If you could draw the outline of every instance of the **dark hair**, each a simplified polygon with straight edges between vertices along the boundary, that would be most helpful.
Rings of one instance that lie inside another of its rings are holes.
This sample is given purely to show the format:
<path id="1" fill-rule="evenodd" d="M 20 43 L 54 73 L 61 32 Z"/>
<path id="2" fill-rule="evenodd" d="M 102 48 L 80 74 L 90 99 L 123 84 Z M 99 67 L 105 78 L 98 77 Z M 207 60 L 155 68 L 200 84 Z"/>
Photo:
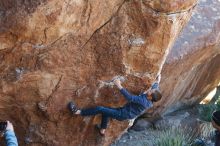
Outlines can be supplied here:
<path id="1" fill-rule="evenodd" d="M 152 102 L 156 102 L 160 100 L 162 97 L 162 95 L 160 91 L 159 90 L 155 90 L 151 95 L 152 95 Z"/>

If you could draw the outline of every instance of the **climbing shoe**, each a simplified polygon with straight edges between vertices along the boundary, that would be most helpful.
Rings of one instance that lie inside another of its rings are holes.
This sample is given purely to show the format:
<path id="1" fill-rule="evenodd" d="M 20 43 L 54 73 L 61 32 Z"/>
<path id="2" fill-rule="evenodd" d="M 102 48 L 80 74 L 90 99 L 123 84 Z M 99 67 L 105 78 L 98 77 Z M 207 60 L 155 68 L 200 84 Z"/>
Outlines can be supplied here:
<path id="1" fill-rule="evenodd" d="M 75 114 L 76 113 L 78 109 L 75 103 L 71 101 L 70 103 L 69 101 L 68 108 L 71 112 L 71 113 Z"/>
<path id="2" fill-rule="evenodd" d="M 101 130 L 102 129 L 100 125 L 98 124 L 96 124 L 95 127 L 96 131 L 97 129 L 98 131 L 101 136 L 105 136 L 105 133 L 102 133 Z"/>

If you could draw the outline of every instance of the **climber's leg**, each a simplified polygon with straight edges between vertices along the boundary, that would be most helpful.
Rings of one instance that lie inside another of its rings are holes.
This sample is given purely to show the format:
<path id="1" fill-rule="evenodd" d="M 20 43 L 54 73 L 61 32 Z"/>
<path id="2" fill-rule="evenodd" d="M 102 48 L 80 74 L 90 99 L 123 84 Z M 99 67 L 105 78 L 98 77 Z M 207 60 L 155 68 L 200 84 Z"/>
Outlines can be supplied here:
<path id="1" fill-rule="evenodd" d="M 79 114 L 83 116 L 92 116 L 98 114 L 102 114 L 102 118 L 101 125 L 99 127 L 100 134 L 104 135 L 105 131 L 105 128 L 106 130 L 108 124 L 109 118 L 118 119 L 116 120 L 121 120 L 123 119 L 122 114 L 120 109 L 115 108 L 111 108 L 100 106 L 98 106 L 94 108 L 88 108 L 80 110 L 79 110 L 73 102 L 70 102 L 68 107 L 71 112 L 75 114 Z"/>
<path id="2" fill-rule="evenodd" d="M 119 118 L 120 120 L 121 116 L 121 111 L 119 109 L 115 108 L 111 108 L 100 106 L 94 107 L 96 108 L 91 108 L 81 109 L 81 110 L 77 108 L 76 104 L 74 102 L 70 102 L 68 105 L 68 109 L 74 114 L 79 114 L 83 116 L 92 116 L 98 114 L 103 114 L 116 119 Z"/>
<path id="3" fill-rule="evenodd" d="M 109 122 L 109 117 L 107 115 L 103 114 L 102 115 L 102 119 L 100 127 L 101 125 L 101 129 L 106 129 L 107 128 L 108 120 Z"/>
<path id="4" fill-rule="evenodd" d="M 98 107 L 92 108 L 82 109 L 80 113 L 82 116 L 90 116 L 98 114 L 102 114 L 109 117 L 116 119 L 121 119 L 121 115 L 122 115 L 120 110 L 116 108 L 111 108 L 100 106 L 96 106 Z"/>
<path id="5" fill-rule="evenodd" d="M 95 127 L 98 128 L 99 132 L 102 136 L 105 134 L 105 131 L 107 127 L 108 123 L 110 117 L 114 119 L 121 119 L 121 113 L 119 109 L 111 108 L 104 107 L 100 106 L 98 106 L 94 108 L 85 109 L 81 110 L 81 115 L 84 116 L 89 116 L 98 114 L 102 114 L 102 117 L 101 124 Z"/>

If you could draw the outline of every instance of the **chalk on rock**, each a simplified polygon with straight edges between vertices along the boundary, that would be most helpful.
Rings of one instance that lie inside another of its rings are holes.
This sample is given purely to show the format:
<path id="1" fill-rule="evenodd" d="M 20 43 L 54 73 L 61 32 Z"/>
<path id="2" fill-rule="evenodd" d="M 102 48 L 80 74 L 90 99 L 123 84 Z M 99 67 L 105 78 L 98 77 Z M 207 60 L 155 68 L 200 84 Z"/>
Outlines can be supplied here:
<path id="1" fill-rule="evenodd" d="M 112 82 L 117 79 L 118 79 L 122 82 L 126 81 L 125 80 L 125 77 L 121 76 L 116 76 L 112 78 L 111 82 Z"/>
<path id="2" fill-rule="evenodd" d="M 38 107 L 41 111 L 45 112 L 47 109 L 46 102 L 44 101 L 42 101 L 38 103 Z"/>
<path id="3" fill-rule="evenodd" d="M 19 68 L 16 67 L 15 70 L 16 78 L 17 80 L 20 79 L 21 75 L 24 73 L 25 69 L 23 67 Z"/>

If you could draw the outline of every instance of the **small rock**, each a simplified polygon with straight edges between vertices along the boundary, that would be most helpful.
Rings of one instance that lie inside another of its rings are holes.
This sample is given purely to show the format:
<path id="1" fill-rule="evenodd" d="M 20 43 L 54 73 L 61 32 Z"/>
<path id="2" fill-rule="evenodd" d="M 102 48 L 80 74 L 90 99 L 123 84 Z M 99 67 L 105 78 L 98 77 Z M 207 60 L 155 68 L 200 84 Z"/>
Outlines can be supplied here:
<path id="1" fill-rule="evenodd" d="M 38 103 L 38 108 L 42 111 L 46 111 L 47 109 L 46 102 L 42 101 Z"/>
<path id="2" fill-rule="evenodd" d="M 152 127 L 152 123 L 151 123 L 148 121 L 144 119 L 141 119 L 137 121 L 131 129 L 137 131 L 142 131 L 146 129 L 148 129 Z"/>

